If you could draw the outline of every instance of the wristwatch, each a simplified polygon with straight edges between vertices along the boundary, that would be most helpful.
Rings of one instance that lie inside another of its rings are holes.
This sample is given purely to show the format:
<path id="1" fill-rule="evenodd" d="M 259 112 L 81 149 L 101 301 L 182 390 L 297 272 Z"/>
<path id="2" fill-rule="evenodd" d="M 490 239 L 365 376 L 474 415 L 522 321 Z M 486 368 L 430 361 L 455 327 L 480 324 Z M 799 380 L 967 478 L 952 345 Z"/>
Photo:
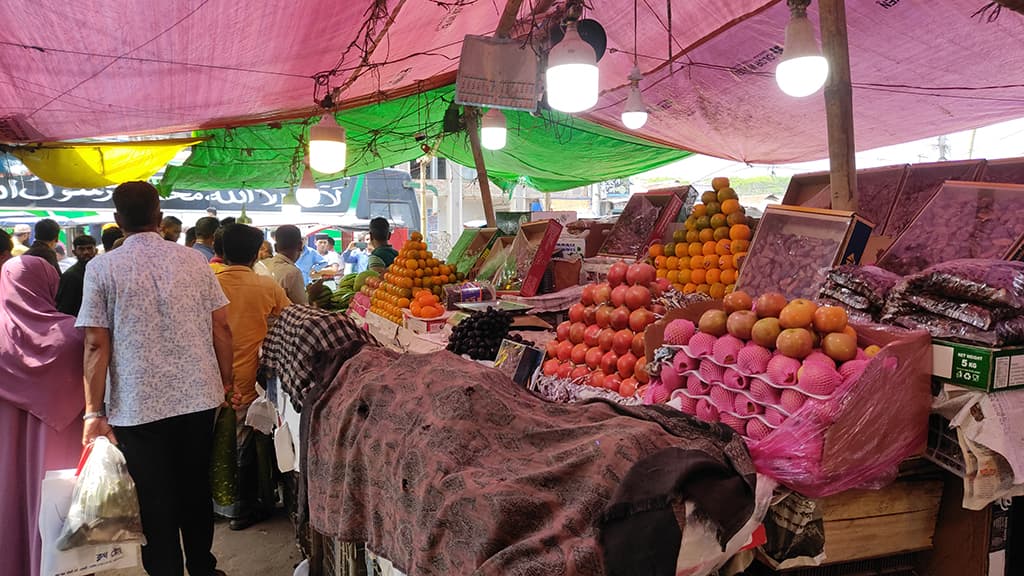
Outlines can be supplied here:
<path id="1" fill-rule="evenodd" d="M 86 421 L 97 418 L 106 418 L 105 410 L 99 410 L 101 411 L 88 412 L 83 415 L 83 421 Z"/>

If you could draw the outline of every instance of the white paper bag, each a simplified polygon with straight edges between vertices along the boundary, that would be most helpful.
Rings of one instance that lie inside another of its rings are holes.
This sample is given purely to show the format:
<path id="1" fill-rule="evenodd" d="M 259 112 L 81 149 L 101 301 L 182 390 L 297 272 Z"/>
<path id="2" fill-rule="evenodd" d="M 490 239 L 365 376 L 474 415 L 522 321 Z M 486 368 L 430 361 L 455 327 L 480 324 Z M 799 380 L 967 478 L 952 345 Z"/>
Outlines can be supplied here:
<path id="1" fill-rule="evenodd" d="M 277 420 L 277 412 L 275 407 L 269 400 L 265 391 L 258 385 L 255 386 L 258 393 L 258 398 L 251 403 L 246 413 L 245 424 L 266 435 L 270 435 L 272 433 Z"/>
<path id="2" fill-rule="evenodd" d="M 75 469 L 47 471 L 42 482 L 39 517 L 39 529 L 42 541 L 41 576 L 56 576 L 83 575 L 102 571 L 135 567 L 140 564 L 140 546 L 136 544 L 127 544 L 121 543 L 80 546 L 67 551 L 57 551 L 56 543 L 59 537 L 70 506 L 75 482 Z"/>
<path id="3" fill-rule="evenodd" d="M 282 421 L 274 434 L 274 444 L 278 467 L 283 474 L 295 470 L 295 455 L 289 426 L 286 421 Z"/>

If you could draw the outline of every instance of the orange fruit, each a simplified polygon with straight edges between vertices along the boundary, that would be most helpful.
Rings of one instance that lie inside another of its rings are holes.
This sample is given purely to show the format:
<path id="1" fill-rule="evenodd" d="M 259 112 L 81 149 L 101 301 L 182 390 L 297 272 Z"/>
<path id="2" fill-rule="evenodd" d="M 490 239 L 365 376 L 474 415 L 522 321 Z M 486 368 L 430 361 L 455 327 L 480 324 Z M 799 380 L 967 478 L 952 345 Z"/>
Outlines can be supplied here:
<path id="1" fill-rule="evenodd" d="M 409 307 L 412 314 L 416 316 L 420 316 L 422 307 L 418 302 L 412 302 Z"/>
<path id="2" fill-rule="evenodd" d="M 696 204 L 693 208 L 691 215 L 697 218 L 707 215 L 707 207 L 703 204 Z"/>
<path id="3" fill-rule="evenodd" d="M 704 269 L 704 256 L 693 256 L 690 261 L 690 266 L 688 267 L 692 270 Z"/>
<path id="4" fill-rule="evenodd" d="M 714 284 L 720 281 L 721 277 L 721 271 L 715 268 L 711 268 L 706 271 L 705 282 L 710 284 Z"/>
<path id="5" fill-rule="evenodd" d="M 698 256 L 703 254 L 703 244 L 699 242 L 695 242 L 688 245 L 688 255 L 692 257 L 693 256 Z"/>
<path id="6" fill-rule="evenodd" d="M 397 306 L 400 308 L 409 308 L 410 306 L 410 300 L 407 298 L 400 298 L 398 301 Z"/>
<path id="7" fill-rule="evenodd" d="M 666 264 L 667 258 L 665 255 L 659 255 L 655 257 L 654 264 L 656 268 L 666 268 Z M 447 274 L 447 272 L 444 273 Z"/>
<path id="8" fill-rule="evenodd" d="M 735 268 L 732 255 L 724 255 L 719 258 L 719 268 L 723 270 L 732 270 Z"/>
<path id="9" fill-rule="evenodd" d="M 656 258 L 660 256 L 664 253 L 664 246 L 661 244 L 653 244 L 649 249 L 649 257 Z"/>
<path id="10" fill-rule="evenodd" d="M 677 283 L 678 279 L 679 271 L 677 270 L 669 270 L 666 277 L 670 283 Z"/>
<path id="11" fill-rule="evenodd" d="M 695 269 L 691 271 L 690 283 L 701 284 L 705 282 L 706 276 L 706 271 L 703 269 Z"/>
<path id="12" fill-rule="evenodd" d="M 656 278 L 666 278 L 667 276 L 668 270 L 664 268 L 657 268 L 656 271 Z"/>
<path id="13" fill-rule="evenodd" d="M 705 294 L 710 294 L 710 288 L 711 288 L 709 284 L 699 284 L 697 287 L 697 292 Z"/>
<path id="14" fill-rule="evenodd" d="M 733 285 L 736 281 L 738 276 L 736 270 L 722 270 L 720 280 L 724 284 L 729 285 Z"/>
<path id="15" fill-rule="evenodd" d="M 725 297 L 726 291 L 726 286 L 721 283 L 715 283 L 710 286 L 709 293 L 710 296 L 715 299 L 721 299 Z"/>
<path id="16" fill-rule="evenodd" d="M 751 229 L 745 224 L 738 224 L 730 227 L 730 239 L 735 240 L 750 240 L 751 236 Z"/>
<path id="17" fill-rule="evenodd" d="M 703 255 L 712 255 L 716 253 L 716 243 L 713 241 L 708 241 L 703 244 L 702 251 Z"/>
<path id="18" fill-rule="evenodd" d="M 747 254 L 746 252 L 741 252 L 733 255 L 735 269 L 742 270 L 742 266 Z"/>
<path id="19" fill-rule="evenodd" d="M 727 225 L 727 216 L 724 214 L 718 213 L 720 214 L 716 214 L 710 218 L 710 223 L 712 228 L 718 228 L 723 227 Z"/>
<path id="20" fill-rule="evenodd" d="M 688 230 L 685 237 L 685 242 L 690 243 L 699 242 L 699 231 L 694 229 L 692 230 Z"/>
<path id="21" fill-rule="evenodd" d="M 732 251 L 734 254 L 749 251 L 750 242 L 747 240 L 737 240 L 732 242 Z"/>
<path id="22" fill-rule="evenodd" d="M 715 228 L 713 237 L 715 241 L 725 239 L 729 239 L 729 235 L 730 229 L 728 226 L 722 226 L 724 227 Z"/>
<path id="23" fill-rule="evenodd" d="M 679 258 L 675 256 L 672 256 L 666 259 L 666 269 L 671 270 L 677 269 L 678 265 Z"/>
<path id="24" fill-rule="evenodd" d="M 714 230 L 711 228 L 703 228 L 699 234 L 699 238 L 700 242 L 706 242 L 714 240 Z"/>
<path id="25" fill-rule="evenodd" d="M 409 259 L 406 263 L 406 267 L 410 270 L 415 270 L 419 267 L 419 263 L 418 261 L 413 259 Z"/>
<path id="26" fill-rule="evenodd" d="M 683 292 L 685 288 L 684 285 L 676 283 L 678 284 L 672 284 L 672 288 L 680 292 Z"/>
<path id="27" fill-rule="evenodd" d="M 676 243 L 674 253 L 678 257 L 682 257 L 687 256 L 688 249 L 688 245 L 684 243 Z"/>
<path id="28" fill-rule="evenodd" d="M 721 207 L 722 211 L 725 215 L 729 215 L 738 212 L 742 209 L 737 199 L 727 199 L 721 203 Z"/>
<path id="29" fill-rule="evenodd" d="M 727 224 L 730 226 L 747 223 L 747 218 L 744 212 L 741 210 L 728 215 L 727 220 Z"/>
<path id="30" fill-rule="evenodd" d="M 684 225 L 685 229 L 689 231 L 696 230 L 697 226 L 696 221 L 696 217 L 692 215 L 685 220 Z"/>
<path id="31" fill-rule="evenodd" d="M 421 233 L 417 231 L 415 231 L 410 234 L 410 240 L 414 242 L 418 242 L 422 241 L 423 237 Z"/>
<path id="32" fill-rule="evenodd" d="M 684 294 L 691 294 L 696 292 L 697 290 L 697 285 L 693 283 L 689 283 L 684 286 L 684 287 L 682 291 Z"/>
<path id="33" fill-rule="evenodd" d="M 727 239 L 722 239 L 717 242 L 716 247 L 716 255 L 722 256 L 731 254 L 731 241 Z"/>

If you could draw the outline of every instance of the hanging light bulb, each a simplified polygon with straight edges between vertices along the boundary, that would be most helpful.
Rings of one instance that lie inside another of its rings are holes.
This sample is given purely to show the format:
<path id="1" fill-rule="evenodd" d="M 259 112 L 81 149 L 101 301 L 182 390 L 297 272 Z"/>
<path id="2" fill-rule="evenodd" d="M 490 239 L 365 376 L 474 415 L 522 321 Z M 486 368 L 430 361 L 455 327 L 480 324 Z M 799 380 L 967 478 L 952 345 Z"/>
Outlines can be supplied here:
<path id="1" fill-rule="evenodd" d="M 296 215 L 301 213 L 301 208 L 297 202 L 295 192 L 290 191 L 282 198 L 281 213 L 287 215 Z"/>
<path id="2" fill-rule="evenodd" d="M 781 90 L 788 95 L 795 97 L 805 97 L 815 93 L 825 85 L 829 71 L 829 64 L 822 54 L 814 33 L 813 26 L 807 17 L 808 0 L 790 0 L 791 19 L 786 27 L 784 52 L 781 60 L 776 69 L 776 81 Z"/>
<path id="3" fill-rule="evenodd" d="M 646 124 L 648 117 L 648 113 L 639 88 L 639 81 L 642 80 L 642 74 L 637 66 L 634 66 L 629 77 L 631 88 L 621 115 L 621 119 L 624 126 L 628 129 L 633 130 L 637 130 L 641 128 Z"/>
<path id="4" fill-rule="evenodd" d="M 312 208 L 319 205 L 320 193 L 311 171 L 308 166 L 304 170 L 302 179 L 298 188 L 295 193 L 295 198 L 297 202 L 301 207 Z"/>
<path id="5" fill-rule="evenodd" d="M 345 129 L 337 124 L 330 113 L 325 113 L 317 125 L 310 127 L 309 154 L 310 166 L 319 173 L 331 174 L 343 171 L 346 166 L 346 155 L 347 149 Z"/>
<path id="6" fill-rule="evenodd" d="M 550 49 L 548 56 L 548 67 L 546 71 L 546 92 L 549 105 L 556 110 L 567 113 L 581 112 L 592 108 L 597 102 L 599 94 L 599 72 L 594 48 L 583 40 L 578 33 L 576 20 L 572 20 L 567 23 L 563 40 Z"/>
<path id="7" fill-rule="evenodd" d="M 505 147 L 507 140 L 507 135 L 506 120 L 503 112 L 495 108 L 491 108 L 482 118 L 481 123 L 481 147 L 491 150 L 500 150 Z"/>

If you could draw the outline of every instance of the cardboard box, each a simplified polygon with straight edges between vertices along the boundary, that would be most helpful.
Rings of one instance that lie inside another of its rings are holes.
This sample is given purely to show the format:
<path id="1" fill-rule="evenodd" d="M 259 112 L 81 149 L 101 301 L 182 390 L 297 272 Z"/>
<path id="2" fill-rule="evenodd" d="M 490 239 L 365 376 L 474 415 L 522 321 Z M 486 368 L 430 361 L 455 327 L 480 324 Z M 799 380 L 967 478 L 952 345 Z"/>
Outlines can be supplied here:
<path id="1" fill-rule="evenodd" d="M 591 219 L 579 220 L 566 226 L 559 240 L 571 238 L 574 244 L 576 238 L 585 237 L 585 245 L 583 255 L 584 258 L 592 258 L 597 256 L 601 247 L 614 227 L 615 223 L 595 220 Z"/>
<path id="2" fill-rule="evenodd" d="M 569 257 L 578 256 L 582 258 L 586 257 L 587 240 L 590 234 L 589 230 L 585 230 L 581 233 L 573 233 L 567 229 L 564 229 L 557 241 L 555 246 L 555 250 L 562 250 L 562 257 Z"/>
<path id="3" fill-rule="evenodd" d="M 684 185 L 682 186 L 668 187 L 648 190 L 648 194 L 656 194 L 671 193 L 676 195 L 684 202 L 675 221 L 682 222 L 690 215 L 694 206 L 700 199 L 701 195 L 698 190 L 691 185 Z"/>
<path id="4" fill-rule="evenodd" d="M 755 297 L 768 292 L 780 292 L 789 299 L 802 298 L 816 299 L 826 278 L 827 271 L 838 264 L 858 264 L 872 231 L 872 224 L 852 212 L 772 205 L 767 207 L 757 229 L 737 281 L 737 289 L 745 291 Z"/>
<path id="5" fill-rule="evenodd" d="M 988 392 L 994 392 L 1024 388 L 1024 346 L 1019 346 L 1000 348 L 991 348 L 937 339 L 933 339 L 933 376 L 944 382 Z"/>
<path id="6" fill-rule="evenodd" d="M 456 265 L 465 254 L 468 248 L 479 234 L 481 229 L 464 229 L 456 242 L 452 247 L 445 262 L 450 265 Z"/>
<path id="7" fill-rule="evenodd" d="M 523 224 L 509 248 L 510 251 L 521 250 L 521 254 L 511 254 L 504 269 L 499 271 L 494 280 L 494 284 L 500 294 L 511 294 L 529 297 L 537 294 L 542 280 L 563 227 L 557 222 L 548 220 Z M 515 266 L 515 278 L 512 284 L 502 281 L 503 274 L 511 266 Z M 529 252 L 532 256 L 526 261 L 521 261 L 522 254 Z"/>
<path id="8" fill-rule="evenodd" d="M 456 271 L 462 273 L 466 279 L 473 278 L 480 265 L 486 259 L 493 244 L 499 236 L 497 228 L 483 228 L 472 230 L 466 230 L 460 237 L 455 248 L 449 256 L 447 263 L 455 266 Z M 456 257 L 455 251 L 459 244 L 466 242 L 466 246 L 460 249 L 461 253 Z M 468 241 L 463 240 L 468 237 Z"/>
<path id="9" fill-rule="evenodd" d="M 655 193 L 635 194 L 631 196 L 625 208 L 599 251 L 599 255 L 623 258 L 634 260 L 644 256 L 652 243 L 660 242 L 670 222 L 675 222 L 683 205 L 683 200 L 677 193 Z"/>
<path id="10" fill-rule="evenodd" d="M 577 221 L 577 213 L 574 211 L 536 211 L 530 213 L 530 221 L 551 220 L 555 221 L 565 227 L 574 222 Z"/>
<path id="11" fill-rule="evenodd" d="M 443 332 L 447 328 L 447 324 L 449 314 L 445 314 L 437 318 L 427 319 L 423 319 L 412 316 L 408 311 L 404 311 L 405 317 L 405 327 L 410 330 L 418 334 L 427 334 Z"/>
<path id="12" fill-rule="evenodd" d="M 522 225 L 531 221 L 531 212 L 510 211 L 506 212 L 495 212 L 496 226 L 503 235 L 510 236 L 516 235 Z"/>

